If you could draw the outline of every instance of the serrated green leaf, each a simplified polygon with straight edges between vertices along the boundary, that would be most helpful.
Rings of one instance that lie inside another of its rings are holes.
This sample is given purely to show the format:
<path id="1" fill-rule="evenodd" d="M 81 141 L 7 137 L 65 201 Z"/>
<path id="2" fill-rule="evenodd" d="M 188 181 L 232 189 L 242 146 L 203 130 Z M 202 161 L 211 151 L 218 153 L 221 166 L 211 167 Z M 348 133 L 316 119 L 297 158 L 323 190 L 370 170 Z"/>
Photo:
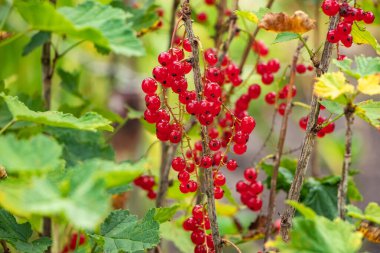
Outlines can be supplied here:
<path id="1" fill-rule="evenodd" d="M 123 10 L 99 3 L 95 1 L 87 1 L 75 7 L 63 7 L 56 9 L 49 2 L 33 0 L 28 1 L 16 0 L 15 6 L 22 16 L 33 29 L 52 32 L 60 34 L 65 34 L 83 40 L 87 40 L 105 48 L 109 48 L 116 53 L 122 54 L 128 56 L 140 56 L 144 54 L 144 49 L 141 43 L 136 37 L 133 31 L 126 23 L 126 19 L 128 16 Z"/>
<path id="2" fill-rule="evenodd" d="M 81 117 L 77 118 L 70 114 L 65 114 L 61 112 L 54 111 L 36 112 L 29 109 L 26 105 L 19 101 L 18 97 L 8 96 L 3 93 L 0 95 L 6 103 L 15 121 L 24 121 L 53 126 L 71 128 L 90 131 L 103 130 L 112 131 L 113 129 L 111 125 L 110 126 L 111 122 L 100 115 L 94 112 L 89 112 L 85 114 Z"/>
<path id="3" fill-rule="evenodd" d="M 13 134 L 11 135 L 0 136 L 0 164 L 6 168 L 8 174 L 24 173 L 33 174 L 31 173 L 38 174 L 63 167 L 64 162 L 61 158 L 62 151 L 62 147 L 53 139 L 43 135 L 38 135 L 28 139 L 24 139 L 18 140 Z"/>
<path id="4" fill-rule="evenodd" d="M 279 171 L 276 190 L 284 190 L 286 193 L 290 188 L 290 186 L 293 180 L 297 162 L 294 160 L 288 159 L 284 158 L 286 159 L 282 159 L 280 166 Z M 273 173 L 273 166 L 268 164 L 263 163 L 262 168 L 267 175 L 268 176 L 265 180 L 265 182 L 267 186 L 267 188 L 270 188 L 270 185 L 271 177 Z"/>
<path id="5" fill-rule="evenodd" d="M 359 27 L 356 23 L 352 25 L 352 29 L 351 34 L 353 38 L 353 42 L 357 44 L 368 44 L 372 46 L 375 50 L 377 54 L 380 54 L 380 46 L 375 37 L 367 30 L 363 27 Z"/>
<path id="6" fill-rule="evenodd" d="M 105 181 L 106 188 L 111 188 L 119 186 L 122 186 L 131 182 L 136 178 L 143 173 L 147 165 L 146 159 L 142 159 L 135 163 L 129 162 L 124 162 L 118 164 L 112 161 L 103 160 L 99 159 L 91 159 L 79 164 L 72 169 L 76 171 L 87 171 L 89 175 L 87 176 L 93 178 L 94 180 L 101 179 Z"/>
<path id="7" fill-rule="evenodd" d="M 299 34 L 291 32 L 285 32 L 281 33 L 278 33 L 275 39 L 272 43 L 272 44 L 284 42 L 296 39 L 299 39 Z"/>
<path id="8" fill-rule="evenodd" d="M 180 206 L 179 204 L 174 204 L 173 206 L 167 207 L 156 208 L 155 211 L 154 219 L 160 223 L 163 223 L 171 220 L 176 213 Z"/>
<path id="9" fill-rule="evenodd" d="M 29 223 L 18 224 L 15 219 L 13 215 L 3 209 L 0 209 L 0 239 L 5 241 L 9 243 L 16 248 L 17 251 L 25 253 L 42 253 L 50 246 L 51 242 L 50 238 L 43 237 L 30 242 L 29 243 L 30 236 L 31 238 L 33 232 Z"/>
<path id="10" fill-rule="evenodd" d="M 358 84 L 357 89 L 362 93 L 368 95 L 375 95 L 380 94 L 380 74 L 374 74 L 363 77 L 362 77 L 358 80 Z"/>
<path id="11" fill-rule="evenodd" d="M 374 74 L 378 74 L 380 71 L 380 57 L 366 57 L 362 55 L 360 56 L 355 57 L 356 69 L 356 70 L 361 77 L 363 77 Z"/>
<path id="12" fill-rule="evenodd" d="M 342 72 L 335 72 L 331 73 L 327 73 L 323 75 L 316 80 L 319 80 L 315 83 L 314 90 L 315 94 L 320 97 L 333 100 L 337 98 L 342 95 L 352 95 L 354 92 L 354 86 L 351 85 L 346 82 L 346 78 L 344 76 Z"/>
<path id="13" fill-rule="evenodd" d="M 338 212 L 337 207 L 337 196 L 338 186 L 340 179 L 339 177 L 332 177 L 333 181 L 329 181 L 321 182 L 315 180 L 311 178 L 308 181 L 304 186 L 305 190 L 307 190 L 307 194 L 302 200 L 302 204 L 310 208 L 317 214 L 323 216 L 332 220 L 337 217 Z"/>
<path id="14" fill-rule="evenodd" d="M 125 8 L 128 12 L 132 14 L 132 16 L 128 18 L 127 19 L 128 23 L 130 23 L 133 29 L 140 32 L 153 26 L 159 21 L 159 18 L 157 14 L 157 6 L 154 1 L 146 1 L 142 7 L 143 8 L 132 8 L 128 6 L 124 6 L 126 5 L 121 1 L 119 3 L 123 4 L 123 8 Z"/>
<path id="15" fill-rule="evenodd" d="M 237 10 L 235 11 L 236 15 L 253 23 L 257 24 L 259 20 L 256 14 L 252 12 L 246 11 Z"/>
<path id="16" fill-rule="evenodd" d="M 358 207 L 351 205 L 349 205 L 345 208 L 347 208 L 347 215 L 351 217 L 356 218 L 361 220 L 365 220 L 373 222 L 377 224 L 380 224 L 380 208 L 379 204 L 374 202 L 370 202 L 365 209 L 363 213 Z"/>
<path id="17" fill-rule="evenodd" d="M 8 178 L 7 180 L 0 182 L 0 204 L 9 211 L 19 216 L 28 217 L 35 215 L 55 217 L 63 217 L 71 224 L 75 227 L 81 229 L 95 229 L 107 214 L 109 206 L 108 204 L 109 196 L 105 190 L 105 184 L 103 180 L 99 179 L 95 179 L 85 170 L 72 170 L 65 175 L 51 175 L 47 178 L 45 177 L 39 178 L 35 177 L 24 179 L 14 179 Z"/>
<path id="18" fill-rule="evenodd" d="M 158 244 L 160 240 L 159 235 L 159 223 L 154 220 L 155 210 L 151 209 L 146 214 L 143 219 L 139 220 L 127 210 L 117 210 L 112 212 L 107 218 L 101 226 L 101 230 L 99 235 L 92 235 L 103 248 L 104 252 L 113 253 L 117 253 L 122 251 L 127 252 L 136 252 L 152 248 Z"/>
<path id="19" fill-rule="evenodd" d="M 342 60 L 333 59 L 333 64 L 337 66 L 341 71 L 357 79 L 359 79 L 361 75 L 352 69 L 351 64 L 352 66 L 352 61 L 350 58 L 346 58 Z"/>
<path id="20" fill-rule="evenodd" d="M 99 132 L 79 131 L 81 130 L 70 129 L 56 128 L 50 127 L 45 130 L 48 134 L 53 136 L 63 147 L 63 157 L 66 162 L 68 167 L 70 167 L 89 159 L 96 158 L 106 160 L 114 160 L 115 156 L 114 151 L 111 146 L 106 140 L 103 134 Z"/>
<path id="21" fill-rule="evenodd" d="M 342 104 L 333 101 L 327 100 L 323 100 L 319 102 L 330 112 L 339 115 L 344 113 L 344 108 Z"/>
<path id="22" fill-rule="evenodd" d="M 163 239 L 173 242 L 176 247 L 183 253 L 193 252 L 194 250 L 194 245 L 190 239 L 189 234 L 189 233 L 183 230 L 182 226 L 177 226 L 172 222 L 165 222 L 167 223 L 160 224 L 160 234 Z"/>
<path id="23" fill-rule="evenodd" d="M 81 95 L 78 90 L 79 80 L 80 74 L 79 70 L 78 72 L 73 72 L 71 73 L 61 68 L 59 68 L 58 67 L 57 72 L 61 79 L 60 87 L 61 87 L 67 91 L 77 96 L 81 96 Z"/>
<path id="24" fill-rule="evenodd" d="M 35 49 L 41 46 L 50 39 L 51 35 L 51 33 L 49 32 L 40 31 L 33 35 L 28 43 L 24 48 L 22 54 L 24 56 L 28 55 L 31 52 Z"/>
<path id="25" fill-rule="evenodd" d="M 281 253 L 314 253 L 318 252 L 323 253 L 357 253 L 361 247 L 362 241 L 362 235 L 360 232 L 356 232 L 354 226 L 347 222 L 337 219 L 332 221 L 322 217 L 317 216 L 311 219 L 300 217 L 296 217 L 293 221 L 293 226 L 290 235 L 290 240 L 286 244 L 279 236 L 275 241 L 271 241 L 266 244 L 267 247 L 274 247 L 280 250 Z"/>
<path id="26" fill-rule="evenodd" d="M 380 129 L 380 101 L 366 100 L 368 101 L 364 101 L 357 104 L 355 110 L 355 114 L 373 126 L 378 129 Z"/>

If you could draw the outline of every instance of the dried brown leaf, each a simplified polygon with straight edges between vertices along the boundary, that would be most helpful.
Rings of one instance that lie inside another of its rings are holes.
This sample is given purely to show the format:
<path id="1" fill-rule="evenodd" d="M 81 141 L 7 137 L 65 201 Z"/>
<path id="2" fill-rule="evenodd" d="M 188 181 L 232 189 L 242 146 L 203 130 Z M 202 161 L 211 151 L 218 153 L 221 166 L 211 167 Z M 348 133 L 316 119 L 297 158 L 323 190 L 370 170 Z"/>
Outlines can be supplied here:
<path id="1" fill-rule="evenodd" d="M 279 13 L 267 13 L 262 19 L 259 24 L 259 27 L 269 31 L 280 32 L 292 32 L 302 34 L 315 28 L 315 20 L 309 18 L 309 17 L 305 12 L 298 10 L 291 16 L 283 12 Z"/>

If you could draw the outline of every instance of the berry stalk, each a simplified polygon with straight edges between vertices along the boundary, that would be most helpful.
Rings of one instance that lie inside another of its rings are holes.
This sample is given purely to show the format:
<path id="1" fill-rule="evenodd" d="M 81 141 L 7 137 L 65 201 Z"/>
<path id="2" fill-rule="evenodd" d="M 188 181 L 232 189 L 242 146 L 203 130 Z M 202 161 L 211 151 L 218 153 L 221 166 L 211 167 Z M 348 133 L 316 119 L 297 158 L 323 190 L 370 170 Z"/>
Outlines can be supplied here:
<path id="1" fill-rule="evenodd" d="M 187 37 L 191 45 L 192 53 L 192 61 L 194 82 L 197 95 L 197 100 L 198 102 L 202 101 L 203 86 L 202 83 L 200 67 L 199 62 L 199 47 L 197 39 L 195 37 L 192 26 L 191 13 L 190 5 L 188 0 L 186 0 L 182 6 L 182 14 L 186 32 L 187 33 Z M 201 178 L 202 184 L 202 191 L 206 194 L 207 198 L 207 203 L 208 215 L 210 222 L 212 232 L 212 236 L 215 248 L 216 253 L 222 252 L 222 244 L 220 236 L 217 222 L 215 202 L 214 193 L 212 169 L 208 168 L 209 169 L 205 169 L 203 178 Z M 202 157 L 210 155 L 210 150 L 208 145 L 209 141 L 208 132 L 206 126 L 202 125 L 201 129 L 202 147 L 203 145 Z"/>
<path id="2" fill-rule="evenodd" d="M 319 98 L 315 95 L 312 96 L 310 117 L 307 124 L 306 134 L 302 143 L 301 153 L 299 157 L 295 174 L 287 199 L 297 201 L 299 200 L 300 194 L 306 171 L 314 145 L 316 135 L 318 131 L 318 118 L 320 109 Z M 313 62 L 315 68 L 317 77 L 321 76 L 323 73 L 327 72 L 331 59 L 333 44 L 326 40 L 324 44 L 324 47 L 320 62 L 319 64 L 314 61 Z M 281 216 L 281 232 L 282 238 L 285 242 L 289 240 L 289 231 L 292 223 L 292 219 L 295 213 L 295 209 L 288 205 Z M 330 18 L 329 27 L 329 31 L 335 29 L 338 24 L 340 16 L 338 14 Z"/>

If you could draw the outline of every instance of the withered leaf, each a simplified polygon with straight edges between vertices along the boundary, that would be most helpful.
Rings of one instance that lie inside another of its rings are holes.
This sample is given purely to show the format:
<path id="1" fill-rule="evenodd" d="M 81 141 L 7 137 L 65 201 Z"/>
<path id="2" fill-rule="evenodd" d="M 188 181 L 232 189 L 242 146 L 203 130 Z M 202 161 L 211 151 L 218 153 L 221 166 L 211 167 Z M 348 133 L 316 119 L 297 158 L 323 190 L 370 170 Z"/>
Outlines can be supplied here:
<path id="1" fill-rule="evenodd" d="M 309 17 L 305 12 L 298 10 L 291 16 L 283 12 L 279 13 L 267 13 L 259 23 L 259 27 L 269 31 L 280 32 L 292 32 L 302 34 L 315 28 L 316 23 L 315 20 L 309 18 Z"/>

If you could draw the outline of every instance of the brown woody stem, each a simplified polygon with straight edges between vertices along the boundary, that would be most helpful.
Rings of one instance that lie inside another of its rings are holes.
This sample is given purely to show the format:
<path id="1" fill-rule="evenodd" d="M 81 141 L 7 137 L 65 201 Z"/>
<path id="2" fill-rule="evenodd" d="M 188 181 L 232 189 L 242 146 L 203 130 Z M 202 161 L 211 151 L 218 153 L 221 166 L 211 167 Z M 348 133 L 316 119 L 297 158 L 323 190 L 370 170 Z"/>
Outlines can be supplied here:
<path id="1" fill-rule="evenodd" d="M 351 159 L 352 137 L 352 126 L 354 122 L 354 113 L 355 109 L 350 102 L 345 109 L 346 126 L 345 141 L 345 153 L 344 157 L 342 170 L 341 181 L 338 188 L 338 209 L 339 217 L 344 220 L 345 218 L 345 207 L 347 195 L 348 178 L 348 174 L 351 163 Z"/>
<path id="2" fill-rule="evenodd" d="M 297 201 L 299 200 L 300 194 L 308 164 L 313 148 L 317 131 L 318 130 L 317 123 L 320 108 L 319 105 L 319 98 L 315 95 L 313 95 L 311 103 L 311 110 L 304 139 L 302 145 L 301 152 L 299 157 L 295 174 L 287 199 Z M 318 63 L 312 59 L 315 68 L 317 77 L 321 76 L 323 73 L 327 72 L 331 59 L 333 45 L 327 41 L 325 41 L 324 47 L 320 62 Z M 281 216 L 281 233 L 283 241 L 289 241 L 289 232 L 295 211 L 293 207 L 287 205 L 286 209 Z M 330 18 L 329 26 L 329 30 L 335 29 L 339 21 L 339 15 Z"/>
<path id="3" fill-rule="evenodd" d="M 277 181 L 279 169 L 284 147 L 286 136 L 289 116 L 291 111 L 292 105 L 292 92 L 295 80 L 296 71 L 296 67 L 301 49 L 303 48 L 303 43 L 299 41 L 299 44 L 294 54 L 290 71 L 290 79 L 288 85 L 289 88 L 287 97 L 286 106 L 285 112 L 282 119 L 278 144 L 274 162 L 273 171 L 271 179 L 271 184 L 267 215 L 267 219 L 265 231 L 265 235 L 264 242 L 267 242 L 270 237 L 272 229 L 272 220 L 274 212 L 275 206 L 276 195 Z"/>
<path id="4" fill-rule="evenodd" d="M 197 39 L 194 34 L 192 24 L 191 15 L 190 0 L 185 0 L 182 6 L 182 15 L 188 40 L 191 43 L 193 59 L 192 58 L 193 71 L 194 83 L 197 95 L 197 100 L 200 101 L 202 100 L 203 87 L 199 61 L 199 43 Z M 216 208 L 215 204 L 213 182 L 212 170 L 212 168 L 204 169 L 204 177 L 200 179 L 204 189 L 203 190 L 207 197 L 207 204 L 208 216 L 211 224 L 212 236 L 215 248 L 215 252 L 218 253 L 222 252 L 222 243 L 219 232 L 216 213 Z M 208 138 L 209 140 L 207 129 L 205 126 L 201 126 L 201 133 L 202 143 L 203 147 L 202 156 L 206 156 L 210 154 L 210 151 L 208 145 Z"/>

